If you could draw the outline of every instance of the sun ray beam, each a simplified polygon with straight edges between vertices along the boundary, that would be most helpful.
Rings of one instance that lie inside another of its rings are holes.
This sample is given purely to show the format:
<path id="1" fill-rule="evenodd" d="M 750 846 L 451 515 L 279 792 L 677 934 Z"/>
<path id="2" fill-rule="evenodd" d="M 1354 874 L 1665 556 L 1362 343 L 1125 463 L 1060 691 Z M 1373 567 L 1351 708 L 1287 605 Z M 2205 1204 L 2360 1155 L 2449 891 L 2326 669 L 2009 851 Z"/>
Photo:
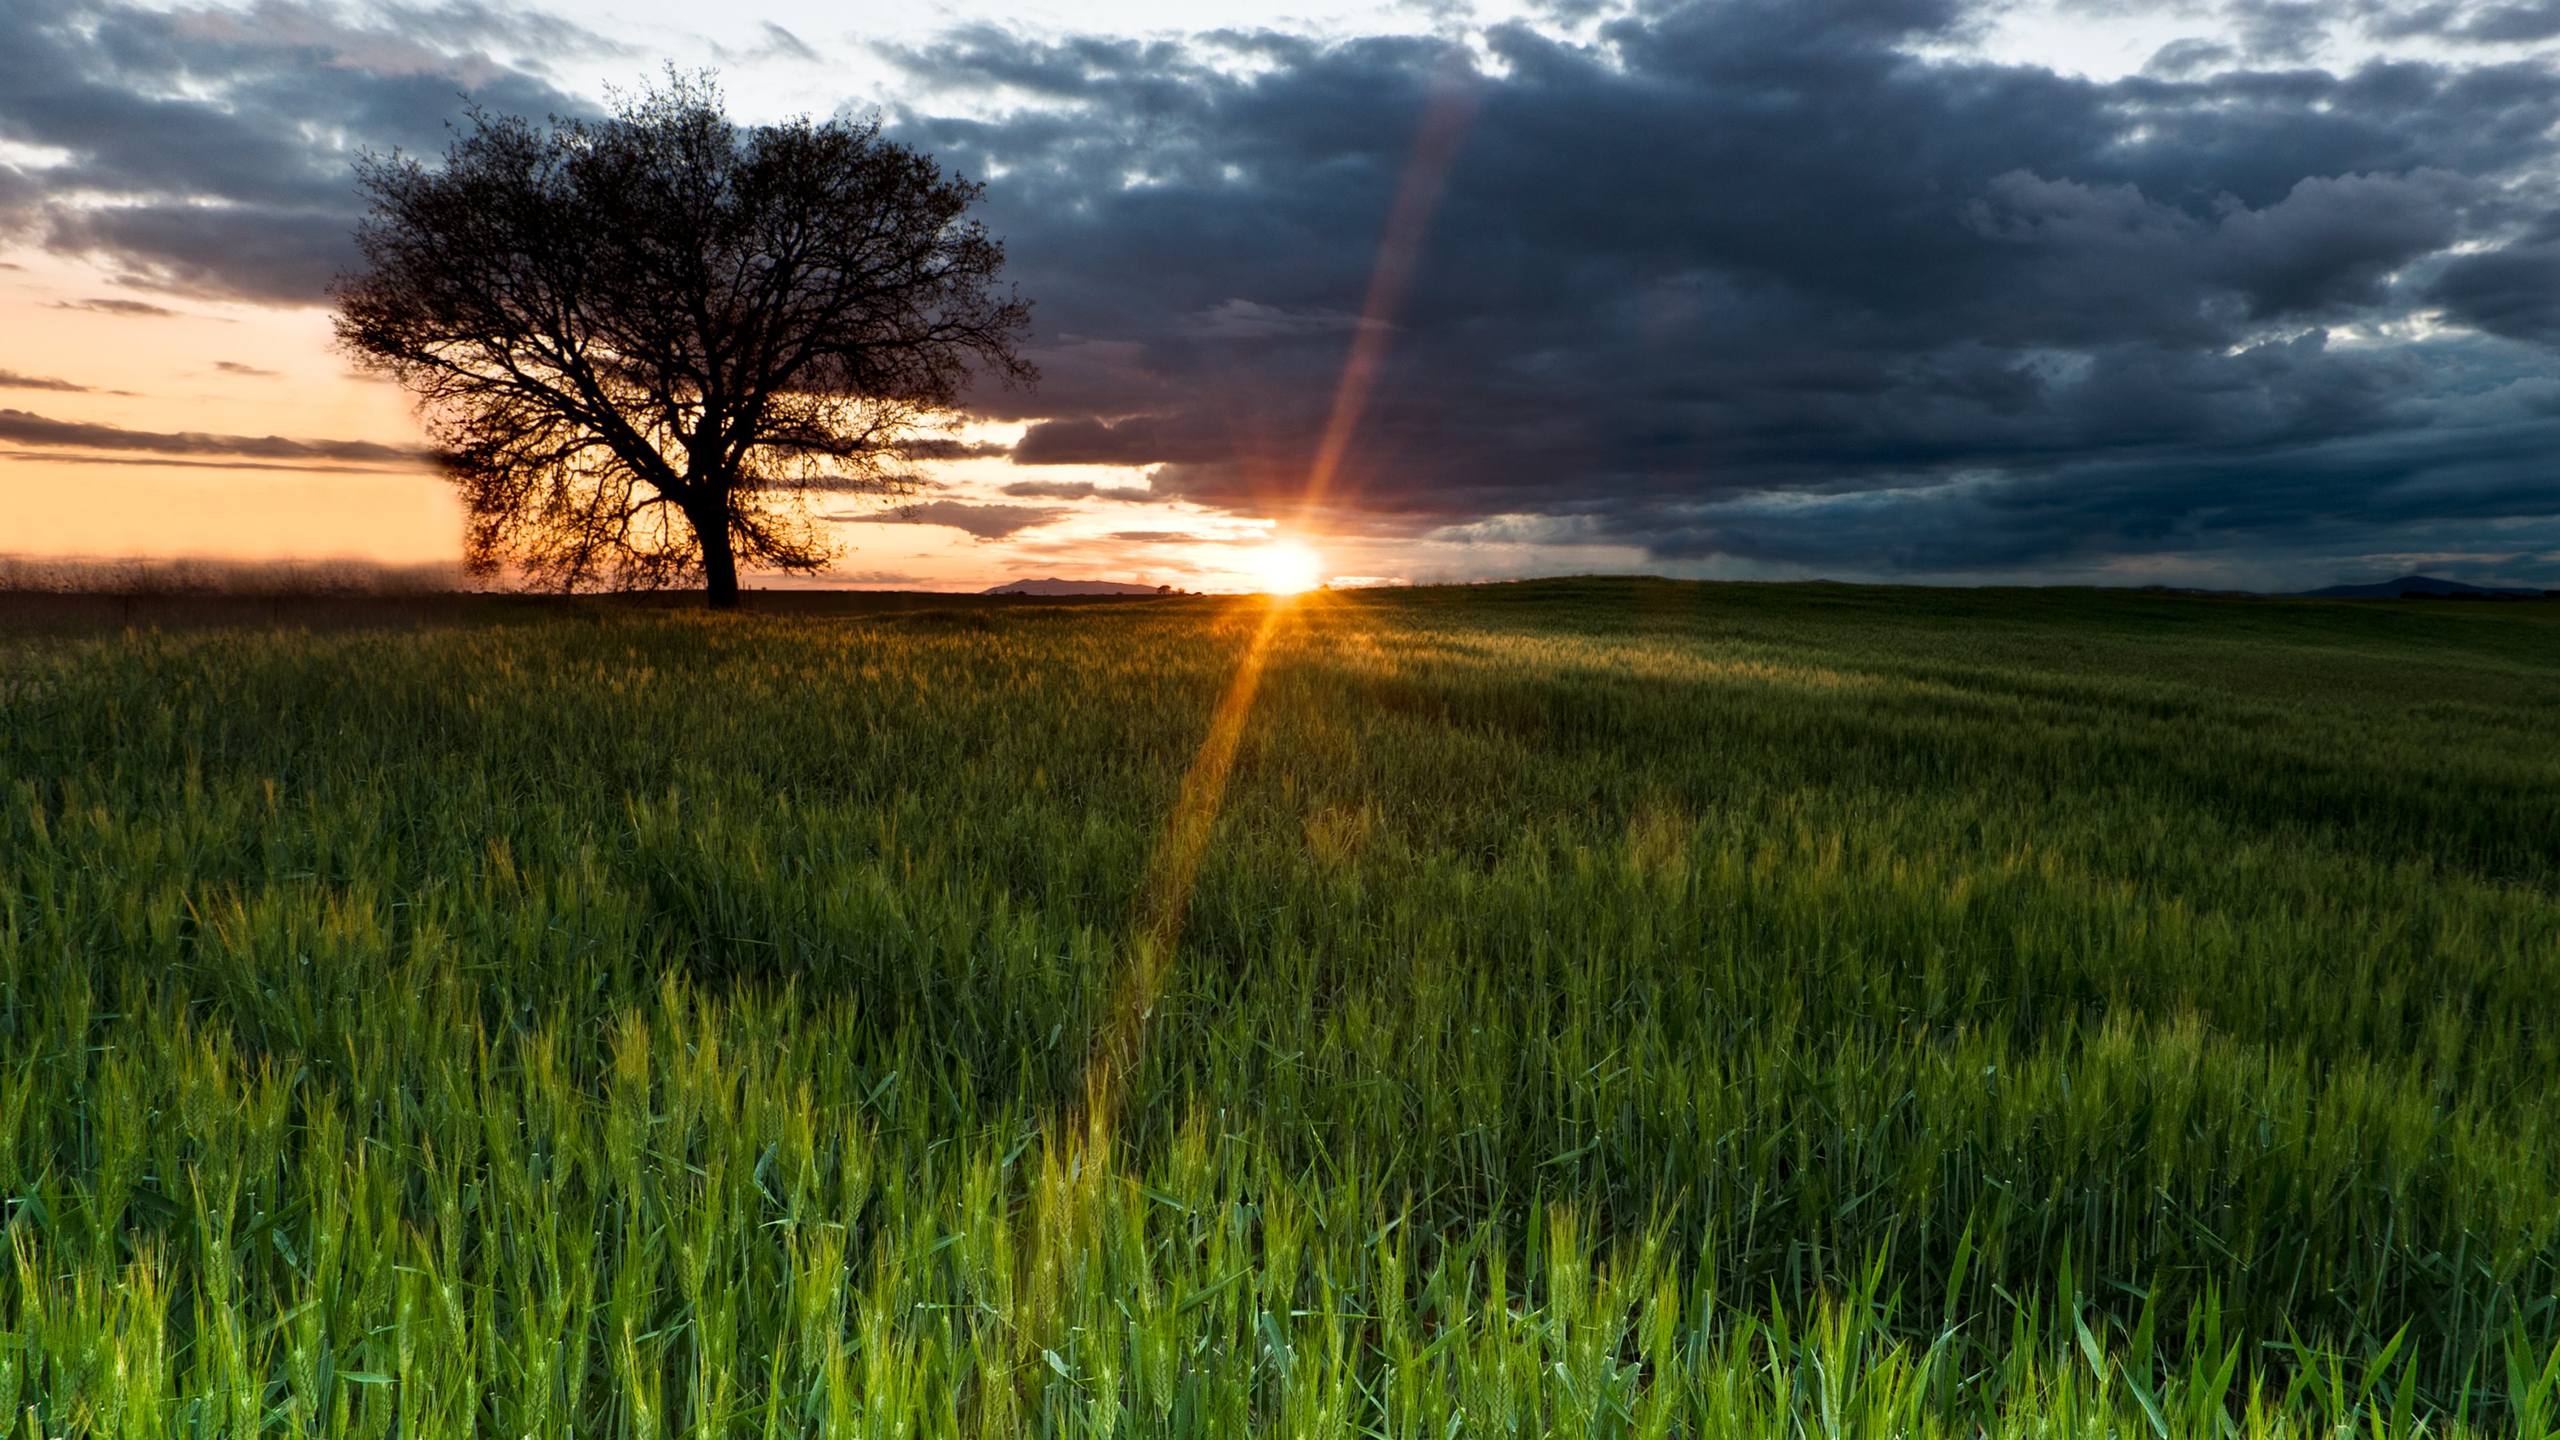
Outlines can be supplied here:
<path id="1" fill-rule="evenodd" d="M 1220 815 L 1235 756 L 1276 640 L 1319 599 L 1287 593 L 1313 585 L 1313 554 L 1303 567 L 1291 557 L 1290 582 L 1306 571 L 1306 583 L 1276 583 L 1183 780 L 1154 853 L 1131 928 L 1128 961 L 1088 1056 L 1081 1099 L 1083 1142 L 1096 1167 L 1107 1154 L 1131 1077 L 1143 1058 L 1146 1035 L 1178 944 L 1199 866 Z M 1309 533 L 1327 496 L 1334 490 L 1353 437 L 1374 390 L 1443 185 L 1475 106 L 1471 86 L 1443 82 L 1426 110 L 1383 231 L 1362 314 L 1320 439 L 1298 498 L 1298 532 Z"/>
<path id="2" fill-rule="evenodd" d="M 1219 817 L 1233 762 L 1271 651 L 1281 629 L 1301 612 L 1294 596 L 1270 596 L 1215 710 L 1196 756 L 1186 772 L 1151 861 L 1132 931 L 1129 958 L 1087 1062 L 1083 1097 L 1086 1142 L 1095 1155 L 1106 1149 L 1129 1076 L 1143 1057 L 1143 1040 L 1180 934 L 1202 856 Z"/>
<path id="3" fill-rule="evenodd" d="M 1372 397 L 1437 205 L 1475 107 L 1475 93 L 1470 85 L 1455 80 L 1442 82 L 1425 113 L 1380 242 L 1360 320 L 1333 398 L 1329 419 L 1311 463 L 1299 501 L 1300 531 L 1311 530 L 1316 513 L 1336 486 L 1354 433 Z"/>

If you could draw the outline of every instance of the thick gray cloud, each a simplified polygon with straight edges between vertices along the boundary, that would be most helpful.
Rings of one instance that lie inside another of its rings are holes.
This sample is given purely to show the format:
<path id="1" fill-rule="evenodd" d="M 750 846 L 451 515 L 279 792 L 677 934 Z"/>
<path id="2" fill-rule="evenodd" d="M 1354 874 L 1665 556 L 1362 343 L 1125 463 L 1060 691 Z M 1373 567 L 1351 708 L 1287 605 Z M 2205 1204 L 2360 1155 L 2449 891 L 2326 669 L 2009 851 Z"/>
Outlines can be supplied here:
<path id="1" fill-rule="evenodd" d="M 2560 38 L 2560 0 L 2408 0 L 2367 0 L 2367 24 L 2383 34 L 2398 36 L 2427 35 L 2480 44 L 2525 44 Z"/>
<path id="2" fill-rule="evenodd" d="M 994 178 L 988 202 L 1038 314 L 1044 389 L 985 402 L 1032 423 L 1017 463 L 1153 465 L 1153 493 L 1286 514 L 1302 491 L 1358 332 L 1388 325 L 1384 359 L 1328 503 L 1333 524 L 1467 539 L 1486 516 L 1528 517 L 1498 537 L 1621 542 L 1660 558 L 1921 573 L 2032 571 L 2178 554 L 2267 566 L 2560 532 L 2560 417 L 2540 390 L 2560 334 L 2559 251 L 2516 239 L 2553 195 L 2547 135 L 2560 118 L 2560 79 L 2545 62 L 2490 52 L 2474 63 L 2377 62 L 2340 75 L 2301 64 L 2325 26 L 2371 22 L 2356 5 L 2251 5 L 2223 44 L 2115 83 L 2068 78 L 2038 67 L 1917 58 L 1922 43 L 1961 53 L 1968 12 L 1921 0 L 1708 0 L 1643 8 L 1580 45 L 1515 26 L 1493 31 L 1491 72 L 1426 39 L 1226 35 L 1200 47 L 970 30 L 898 55 L 927 97 L 899 117 L 902 133 Z M 1362 319 L 1390 213 L 1432 115 L 1466 117 L 1408 286 L 1395 311 Z M 992 119 L 937 115 L 931 97 L 1001 88 L 1025 103 Z"/>
<path id="3" fill-rule="evenodd" d="M 350 257 L 355 208 L 349 160 L 361 146 L 440 151 L 463 91 L 496 109 L 538 114 L 591 109 L 525 71 L 490 58 L 493 47 L 545 54 L 613 53 L 614 44 L 558 20 L 467 0 L 439 5 L 385 5 L 354 15 L 318 2 L 263 0 L 244 11 L 215 7 L 163 10 L 100 0 L 15 0 L 0 9 L 0 138 L 68 154 L 51 168 L 0 170 L 0 232 L 35 233 L 50 249 L 109 258 L 138 283 L 219 297 L 317 304 L 331 275 Z"/>
<path id="4" fill-rule="evenodd" d="M 2540 217 L 2532 226 L 2503 246 L 2460 256 L 2441 268 L 2430 294 L 2455 319 L 2489 332 L 2522 340 L 2560 344 L 2560 209 Z"/>

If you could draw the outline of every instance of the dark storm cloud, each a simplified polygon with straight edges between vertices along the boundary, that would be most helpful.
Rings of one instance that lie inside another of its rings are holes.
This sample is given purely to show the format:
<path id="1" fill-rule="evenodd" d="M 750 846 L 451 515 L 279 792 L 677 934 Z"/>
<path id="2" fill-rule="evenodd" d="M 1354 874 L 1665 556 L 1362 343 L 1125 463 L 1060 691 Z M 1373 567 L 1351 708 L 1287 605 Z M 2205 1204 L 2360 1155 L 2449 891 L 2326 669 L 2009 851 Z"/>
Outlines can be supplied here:
<path id="1" fill-rule="evenodd" d="M 2553 189 L 2547 134 L 2560 119 L 2560 82 L 2541 61 L 2379 62 L 2339 75 L 2298 63 L 2352 4 L 2237 6 L 2226 38 L 2116 83 L 1909 53 L 1966 34 L 1966 12 L 1917 0 L 1712 0 L 1639 9 L 1582 46 L 1513 26 L 1492 31 L 1490 72 L 1430 40 L 1225 34 L 1189 47 L 1096 39 L 1049 43 L 982 28 L 896 54 L 926 95 L 1001 92 L 1020 106 L 990 119 L 903 113 L 900 131 L 991 181 L 990 217 L 1038 309 L 1044 388 L 984 403 L 1029 422 L 1017 463 L 1153 465 L 1152 493 L 1276 515 L 1294 505 L 1363 323 L 1393 327 L 1326 519 L 1336 526 L 1468 538 L 1486 516 L 1524 517 L 1512 536 L 1633 544 L 1659 557 L 1950 572 L 2192 552 L 2277 554 L 2452 525 L 2529 524 L 2560 511 L 2546 461 L 2556 413 L 2525 402 L 2554 357 L 2530 345 L 2426 330 L 2427 311 L 2512 338 L 2555 339 L 2549 253 L 2535 248 L 2473 255 Z M 1435 106 L 1469 117 L 1400 309 L 1361 321 L 1386 217 Z"/>
<path id="2" fill-rule="evenodd" d="M 2483 44 L 2527 44 L 2560 38 L 2560 0 L 2507 0 L 2503 3 L 2480 3 L 2476 0 L 2436 0 L 2432 3 L 2404 3 L 2400 0 L 2366 0 L 2367 24 L 2378 33 L 2391 36 L 2426 35 Z"/>
<path id="3" fill-rule="evenodd" d="M 1012 450 L 1016 462 L 1027 465 L 1116 464 L 1135 463 L 1128 457 L 1141 456 L 1150 461 L 1211 461 L 1231 451 L 1232 441 L 1219 431 L 1197 432 L 1154 416 L 1136 416 L 1113 422 L 1097 419 L 1047 421 L 1033 427 Z"/>
<path id="4" fill-rule="evenodd" d="M 367 441 L 244 436 L 187 432 L 149 432 L 107 424 L 56 420 L 15 409 L 0 409 L 0 440 L 15 444 L 166 455 L 216 455 L 288 460 L 322 460 L 384 462 L 418 462 L 428 458 L 420 451 Z"/>
<path id="5" fill-rule="evenodd" d="M 2448 263 L 2434 281 L 2430 294 L 2451 317 L 2489 332 L 2522 340 L 2560 344 L 2560 211 L 2545 216 L 2507 245 L 2460 256 Z"/>
<path id="6" fill-rule="evenodd" d="M 349 237 L 356 219 L 351 206 L 298 208 L 136 201 L 102 209 L 64 208 L 50 218 L 45 243 L 58 252 L 109 257 L 126 267 L 134 283 L 187 295 L 290 304 L 322 301 L 328 278 L 352 259 Z"/>
<path id="7" fill-rule="evenodd" d="M 1658 506 L 1652 514 L 1655 553 L 1668 557 L 1742 553 L 1820 568 L 1875 562 L 1916 570 L 1979 570 L 2170 551 L 2207 554 L 2258 545 L 2277 535 L 2289 546 L 2352 553 L 2376 533 L 2552 514 L 2554 496 L 2544 461 L 2560 432 L 2548 392 L 2538 414 L 2520 412 L 2507 423 L 2305 440 L 2273 467 L 2250 455 L 2211 451 L 2080 459 L 2066 467 L 2069 485 L 2041 483 L 2039 476 L 2006 471 L 1919 487 L 1822 496 L 1752 497 L 1723 504 Z M 2560 539 L 2560 525 L 2544 524 L 2542 533 Z"/>
<path id="8" fill-rule="evenodd" d="M 2560 36 L 2560 4 L 2552 0 L 2537 0 L 2539 2 L 2493 5 L 2472 15 L 2453 31 L 2461 38 L 2488 43 L 2521 43 L 2546 41 Z"/>
<path id="9" fill-rule="evenodd" d="M 618 47 L 563 22 L 475 2 L 383 6 L 356 18 L 326 5 L 266 0 L 242 12 L 216 8 L 161 10 L 86 0 L 15 0 L 0 9 L 0 138 L 69 154 L 50 168 L 0 171 L 0 229 L 33 233 L 55 251 L 100 256 L 124 268 L 129 281 L 213 296 L 291 303 L 317 303 L 331 274 L 348 259 L 355 208 L 349 161 L 359 147 L 440 150 L 464 90 L 495 108 L 538 114 L 587 108 L 524 71 L 489 57 L 493 47 L 541 54 L 612 53 Z"/>

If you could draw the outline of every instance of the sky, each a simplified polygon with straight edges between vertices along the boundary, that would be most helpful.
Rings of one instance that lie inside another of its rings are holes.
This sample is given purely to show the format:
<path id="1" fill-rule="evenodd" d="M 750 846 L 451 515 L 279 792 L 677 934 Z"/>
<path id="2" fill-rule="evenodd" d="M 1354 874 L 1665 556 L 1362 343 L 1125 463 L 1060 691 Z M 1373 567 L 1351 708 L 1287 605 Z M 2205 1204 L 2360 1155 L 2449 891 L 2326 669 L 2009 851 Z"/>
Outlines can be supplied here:
<path id="1" fill-rule="evenodd" d="M 904 504 L 831 503 L 839 585 L 968 589 L 1045 574 L 1235 589 L 1276 539 L 1309 544 L 1341 584 L 1621 571 L 1711 577 L 2297 587 L 2423 571 L 2487 582 L 2560 586 L 2560 68 L 2560 0 L 1504 0 L 899 5 L 599 3 L 13 0 L 0 8 L 0 555 L 453 562 L 461 517 L 400 391 L 359 374 L 330 344 L 326 284 L 351 258 L 353 156 L 367 148 L 439 154 L 465 96 L 505 112 L 590 113 L 667 65 L 716 68 L 736 117 L 867 116 L 987 186 L 982 210 L 1032 311 L 1037 387 L 972 395 L 967 459 L 933 464 Z"/>

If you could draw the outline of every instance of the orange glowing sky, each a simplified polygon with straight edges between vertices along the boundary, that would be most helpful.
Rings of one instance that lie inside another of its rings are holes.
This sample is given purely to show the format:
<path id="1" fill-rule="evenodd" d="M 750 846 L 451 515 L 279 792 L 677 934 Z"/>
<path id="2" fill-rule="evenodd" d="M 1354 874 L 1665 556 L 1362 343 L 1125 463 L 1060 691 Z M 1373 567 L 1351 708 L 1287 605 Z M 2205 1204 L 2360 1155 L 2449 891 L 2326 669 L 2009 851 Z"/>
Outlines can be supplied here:
<path id="1" fill-rule="evenodd" d="M 88 387 L 85 391 L 13 388 L 0 392 L 0 410 L 139 431 L 366 440 L 408 448 L 422 438 L 408 401 L 396 388 L 357 376 L 330 346 L 326 311 L 209 303 L 119 290 L 87 265 L 22 250 L 3 253 L 13 268 L 0 271 L 0 370 Z M 405 566 L 454 563 L 461 553 L 461 514 L 450 487 L 422 465 L 312 465 L 201 453 L 140 454 L 0 439 L 0 555 L 110 559 L 355 560 Z M 1119 528 L 1104 514 L 1077 512 L 992 543 L 947 526 L 913 523 L 839 525 L 848 545 L 829 584 L 976 589 L 1019 574 L 1065 574 L 1209 588 L 1251 588 L 1255 578 L 1225 544 L 1096 547 L 1086 536 Z M 980 472 L 1007 468 L 1001 460 L 938 467 L 959 496 L 994 488 Z M 1203 536 L 1247 538 L 1266 528 L 1203 515 L 1195 526 Z M 90 299 L 141 300 L 176 314 L 152 315 L 73 308 Z"/>
<path id="2" fill-rule="evenodd" d="M 23 248 L 0 252 L 0 371 L 82 388 L 0 388 L 0 415 L 181 437 L 155 453 L 31 441 L 21 433 L 0 433 L 0 555 L 32 558 L 358 561 L 400 566 L 452 564 L 461 556 L 461 513 L 450 487 L 422 464 L 310 462 L 229 455 L 207 437 L 281 437 L 417 447 L 423 435 L 407 398 L 394 387 L 359 375 L 332 347 L 326 310 L 214 302 L 133 289 L 92 265 Z M 1176 502 L 1050 501 L 1004 497 L 1000 487 L 1024 472 L 997 458 L 933 464 L 928 501 L 1020 507 L 1011 518 L 1038 523 L 990 538 L 871 502 L 831 507 L 879 516 L 836 525 L 843 546 L 834 570 L 816 583 L 871 588 L 976 589 L 1018 577 L 1058 575 L 1217 590 L 1268 589 L 1277 557 L 1287 561 L 1281 584 L 1391 580 L 1392 553 L 1345 537 L 1284 537 L 1274 521 Z M 1143 471 L 1051 465 L 1041 480 L 1144 489 Z M 1010 441 L 1020 426 L 976 428 L 974 438 Z"/>
<path id="3" fill-rule="evenodd" d="M 170 435 L 369 441 L 402 448 L 419 446 L 423 434 L 406 397 L 394 387 L 359 375 L 333 349 L 326 310 L 214 302 L 118 287 L 112 275 L 82 262 L 23 248 L 0 252 L 0 371 L 86 388 L 0 388 L 0 413 Z M 461 511 L 449 486 L 421 463 L 311 463 L 220 454 L 210 445 L 155 454 L 32 442 L 0 434 L 0 558 L 359 562 L 398 566 L 454 565 L 461 555 Z M 1021 499 L 1001 492 L 1025 473 L 1000 457 L 924 466 L 936 488 L 915 500 L 1021 508 L 1016 518 L 1039 521 L 997 538 L 916 519 L 883 502 L 850 502 L 879 519 L 836 524 L 841 547 L 834 569 L 810 583 L 858 588 L 979 589 L 1012 579 L 1055 575 L 1217 591 L 1396 582 L 1410 577 L 1409 541 L 1314 533 L 1304 515 L 1281 521 L 1183 503 Z M 1107 467 L 1041 466 L 1040 481 L 1144 491 L 1145 472 Z M 974 427 L 970 437 L 1010 442 L 1020 425 Z M 83 307 L 96 300 L 141 303 L 169 314 Z"/>
<path id="4" fill-rule="evenodd" d="M 0 272 L 0 369 L 90 387 L 85 391 L 0 389 L 0 410 L 141 431 L 330 437 L 415 445 L 419 435 L 404 397 L 388 387 L 355 379 L 330 350 L 325 312 L 171 301 L 116 289 L 91 267 L 24 249 L 4 253 L 13 268 Z M 421 469 L 334 467 L 326 470 L 210 454 L 139 455 L 73 446 L 36 446 L 0 433 L 0 552 L 30 556 L 284 558 L 357 558 L 402 564 L 450 561 L 459 554 L 459 511 L 446 487 Z M 123 314 L 74 307 L 93 299 L 141 301 L 178 314 Z"/>

